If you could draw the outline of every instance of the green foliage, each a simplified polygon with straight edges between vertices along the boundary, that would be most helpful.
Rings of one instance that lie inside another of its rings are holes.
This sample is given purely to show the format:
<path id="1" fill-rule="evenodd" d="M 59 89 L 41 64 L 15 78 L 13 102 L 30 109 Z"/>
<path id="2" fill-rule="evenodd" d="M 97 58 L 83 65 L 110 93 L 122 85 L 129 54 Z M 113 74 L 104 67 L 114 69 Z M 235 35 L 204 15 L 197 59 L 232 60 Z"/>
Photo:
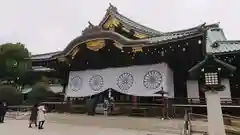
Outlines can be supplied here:
<path id="1" fill-rule="evenodd" d="M 19 43 L 14 44 L 12 43 L 8 43 L 0 45 L 0 79 L 3 80 L 13 80 L 14 82 L 19 80 L 20 77 L 23 76 L 30 67 L 31 65 L 31 63 L 29 59 L 30 54 L 23 44 Z"/>
<path id="2" fill-rule="evenodd" d="M 21 92 L 20 92 L 14 87 L 10 85 L 1 85 L 0 88 L 0 100 L 4 100 L 10 105 L 18 105 L 22 103 L 22 98 L 23 100 L 22 96 Z"/>
<path id="3" fill-rule="evenodd" d="M 50 89 L 48 85 L 42 82 L 40 82 L 36 84 L 32 87 L 32 91 L 28 93 L 28 97 L 27 98 L 29 103 L 36 103 L 44 101 L 49 97 L 54 95 L 56 93 L 53 93 Z"/>

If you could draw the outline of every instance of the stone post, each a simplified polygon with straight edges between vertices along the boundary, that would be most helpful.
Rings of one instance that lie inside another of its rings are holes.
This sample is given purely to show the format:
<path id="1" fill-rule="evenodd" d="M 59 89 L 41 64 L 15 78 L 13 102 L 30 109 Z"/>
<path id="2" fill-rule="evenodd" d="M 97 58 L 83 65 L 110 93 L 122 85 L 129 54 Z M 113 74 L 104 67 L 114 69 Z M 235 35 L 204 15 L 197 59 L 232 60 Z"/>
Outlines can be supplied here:
<path id="1" fill-rule="evenodd" d="M 225 127 L 224 124 L 222 111 L 221 106 L 220 98 L 218 92 L 219 91 L 206 91 L 205 94 L 207 102 L 207 109 L 208 127 L 208 131 L 209 135 L 226 135 L 225 131 Z"/>

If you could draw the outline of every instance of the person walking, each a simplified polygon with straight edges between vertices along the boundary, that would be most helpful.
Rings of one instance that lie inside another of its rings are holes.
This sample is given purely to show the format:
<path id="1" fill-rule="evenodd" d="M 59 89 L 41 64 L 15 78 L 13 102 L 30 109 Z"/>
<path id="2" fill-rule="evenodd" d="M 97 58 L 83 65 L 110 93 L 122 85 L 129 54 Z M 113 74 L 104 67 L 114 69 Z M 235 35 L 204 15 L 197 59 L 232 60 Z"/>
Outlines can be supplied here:
<path id="1" fill-rule="evenodd" d="M 46 113 L 45 115 L 46 111 L 46 110 L 44 105 L 40 105 L 38 108 L 38 115 L 37 113 L 38 117 L 37 115 L 38 125 L 38 129 L 43 129 L 43 126 L 45 122 L 46 118 Z"/>
<path id="2" fill-rule="evenodd" d="M 32 128 L 32 124 L 35 124 L 35 127 L 37 127 L 37 123 L 38 109 L 38 104 L 37 104 L 33 105 L 33 107 L 31 109 L 31 113 L 29 123 L 29 128 Z"/>

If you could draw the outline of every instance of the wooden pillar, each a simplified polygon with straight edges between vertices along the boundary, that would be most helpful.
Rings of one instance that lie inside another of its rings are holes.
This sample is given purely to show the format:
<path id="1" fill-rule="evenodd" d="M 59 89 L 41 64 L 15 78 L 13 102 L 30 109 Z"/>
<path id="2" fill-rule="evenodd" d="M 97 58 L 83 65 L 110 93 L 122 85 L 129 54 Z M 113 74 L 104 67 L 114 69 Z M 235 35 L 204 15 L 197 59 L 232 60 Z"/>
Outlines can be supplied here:
<path id="1" fill-rule="evenodd" d="M 132 96 L 132 105 L 135 106 L 137 105 L 137 97 L 136 96 Z"/>

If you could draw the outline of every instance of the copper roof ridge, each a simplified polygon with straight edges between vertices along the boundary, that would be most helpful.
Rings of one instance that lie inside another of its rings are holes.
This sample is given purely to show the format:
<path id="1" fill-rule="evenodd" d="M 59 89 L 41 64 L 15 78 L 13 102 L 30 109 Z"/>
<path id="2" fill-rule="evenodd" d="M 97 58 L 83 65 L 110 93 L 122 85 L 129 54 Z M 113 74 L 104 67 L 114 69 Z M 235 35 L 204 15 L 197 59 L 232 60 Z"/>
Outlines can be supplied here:
<path id="1" fill-rule="evenodd" d="M 152 34 L 161 34 L 162 32 L 155 29 L 149 27 L 140 23 L 125 16 L 117 11 L 115 12 L 113 12 L 112 15 L 115 16 L 115 14 L 116 14 L 134 23 L 140 26 L 150 30 L 155 32 Z M 122 21 L 121 19 L 120 21 Z"/>
<path id="2" fill-rule="evenodd" d="M 178 30 L 169 32 L 165 32 L 160 35 L 160 36 L 163 35 L 167 35 L 172 34 L 185 32 L 189 31 L 196 30 L 196 31 L 202 29 L 200 28 L 204 28 L 206 23 L 202 23 L 204 24 L 201 24 L 197 26 L 190 28 Z"/>
<path id="3" fill-rule="evenodd" d="M 215 41 L 214 43 L 240 43 L 240 40 L 217 40 L 219 41 Z"/>

